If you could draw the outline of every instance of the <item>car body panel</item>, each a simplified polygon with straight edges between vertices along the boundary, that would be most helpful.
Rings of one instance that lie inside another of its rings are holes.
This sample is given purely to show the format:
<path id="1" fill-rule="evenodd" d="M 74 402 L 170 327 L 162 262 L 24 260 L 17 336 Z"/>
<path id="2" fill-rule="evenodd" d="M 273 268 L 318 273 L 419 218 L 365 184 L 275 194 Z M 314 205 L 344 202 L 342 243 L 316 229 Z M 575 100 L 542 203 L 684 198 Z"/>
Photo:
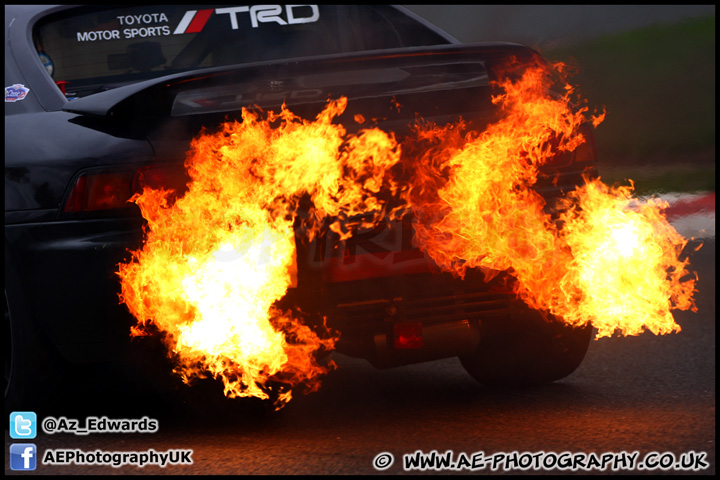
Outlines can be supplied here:
<path id="1" fill-rule="evenodd" d="M 81 215 L 62 210 L 79 176 L 106 169 L 136 169 L 159 163 L 174 163 L 180 169 L 192 138 L 203 128 L 213 128 L 224 121 L 239 118 L 241 108 L 250 105 L 277 110 L 283 102 L 298 115 L 311 119 L 330 97 L 348 96 L 354 109 L 337 119 L 352 130 L 362 128 L 351 120 L 359 112 L 367 118 L 384 118 L 380 126 L 401 136 L 418 113 L 441 124 L 463 116 L 481 126 L 494 116 L 489 91 L 494 66 L 509 58 L 542 61 L 541 56 L 526 46 L 504 43 L 463 45 L 398 6 L 397 10 L 439 33 L 445 44 L 335 54 L 207 68 L 161 76 L 71 100 L 52 81 L 33 47 L 32 26 L 45 15 L 69 10 L 67 6 L 6 6 L 6 85 L 22 84 L 30 90 L 24 99 L 6 103 L 5 224 L 6 250 L 22 272 L 5 282 L 15 282 L 26 293 L 31 314 L 61 353 L 74 362 L 92 362 L 114 358 L 117 346 L 127 344 L 134 319 L 119 301 L 118 263 L 129 261 L 130 251 L 142 246 L 144 223 L 135 205 L 109 212 L 89 212 Z M 385 226 L 343 245 L 355 249 L 348 263 L 336 254 L 316 258 L 322 242 L 337 242 L 326 235 L 309 244 L 298 242 L 299 286 L 287 296 L 320 317 L 328 313 L 344 336 L 337 348 L 344 353 L 363 357 L 382 367 L 469 353 L 478 343 L 477 319 L 510 317 L 511 301 L 506 277 L 500 275 L 496 284 L 488 284 L 478 277 L 466 282 L 437 272 L 430 260 L 412 247 L 408 224 L 402 222 L 393 229 Z M 398 352 L 389 344 L 394 324 L 419 321 L 426 329 L 425 350 Z M 539 181 L 538 189 L 549 199 L 579 184 L 582 172 L 570 164 L 556 167 Z M 473 315 L 456 313 L 457 303 L 474 301 Z M 403 110 L 389 108 L 391 98 L 403 105 Z M 426 289 L 436 295 L 426 300 L 418 294 Z"/>

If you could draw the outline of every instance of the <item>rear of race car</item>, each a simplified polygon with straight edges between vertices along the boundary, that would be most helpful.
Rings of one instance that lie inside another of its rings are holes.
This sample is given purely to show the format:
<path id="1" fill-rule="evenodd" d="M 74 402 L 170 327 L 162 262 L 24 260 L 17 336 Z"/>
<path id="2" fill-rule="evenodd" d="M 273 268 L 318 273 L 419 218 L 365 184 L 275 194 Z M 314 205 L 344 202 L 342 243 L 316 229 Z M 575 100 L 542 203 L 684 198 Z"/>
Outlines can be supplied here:
<path id="1" fill-rule="evenodd" d="M 6 83 L 20 85 L 28 92 L 9 103 L 6 88 L 6 311 L 11 332 L 11 377 L 6 376 L 6 400 L 21 376 L 38 367 L 38 361 L 26 362 L 19 351 L 41 336 L 73 363 L 117 359 L 128 344 L 128 333 L 136 321 L 121 302 L 117 268 L 144 244 L 146 222 L 129 199 L 147 187 L 172 189 L 181 198 L 190 179 L 183 165 L 193 137 L 241 117 L 242 108 L 277 111 L 284 105 L 301 118 L 314 118 L 331 99 L 348 98 L 348 109 L 334 120 L 355 133 L 370 124 L 395 134 L 401 144 L 419 120 L 444 125 L 462 118 L 478 132 L 498 117 L 491 85 L 508 66 L 542 63 L 541 57 L 525 46 L 506 44 L 464 46 L 401 9 L 379 6 L 173 6 L 48 8 L 7 10 Z M 410 210 L 401 218 L 388 219 L 367 230 L 358 218 L 343 219 L 352 236 L 342 239 L 328 228 L 309 241 L 300 226 L 296 230 L 296 282 L 281 303 L 299 305 L 315 321 L 342 333 L 336 350 L 367 359 L 380 368 L 460 355 L 474 377 L 492 383 L 553 380 L 571 372 L 583 357 L 590 330 L 568 334 L 525 306 L 512 292 L 512 278 L 502 273 L 489 282 L 481 271 L 472 271 L 463 279 L 444 272 L 414 242 L 413 214 Z M 553 199 L 581 183 L 583 174 L 593 174 L 592 133 L 587 142 L 572 153 L 562 153 L 545 167 L 536 186 L 552 210 Z"/>

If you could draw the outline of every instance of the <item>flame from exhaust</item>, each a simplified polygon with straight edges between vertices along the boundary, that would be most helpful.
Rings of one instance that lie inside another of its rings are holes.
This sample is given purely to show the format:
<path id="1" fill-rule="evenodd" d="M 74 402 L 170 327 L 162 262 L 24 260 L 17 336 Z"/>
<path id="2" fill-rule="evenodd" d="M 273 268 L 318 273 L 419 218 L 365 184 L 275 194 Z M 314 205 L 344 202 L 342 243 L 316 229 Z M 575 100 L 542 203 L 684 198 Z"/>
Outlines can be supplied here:
<path id="1" fill-rule="evenodd" d="M 120 265 L 121 299 L 139 322 L 132 334 L 147 334 L 151 324 L 162 332 L 178 363 L 177 371 L 187 381 L 209 374 L 224 381 L 226 395 L 273 398 L 278 409 L 290 400 L 293 388 L 303 383 L 310 392 L 319 386 L 319 377 L 334 365 L 322 366 L 316 361 L 317 352 L 332 349 L 337 335 L 318 334 L 289 311 L 281 311 L 277 306 L 292 284 L 295 249 L 294 225 L 302 196 L 310 197 L 312 206 L 302 225 L 311 239 L 327 219 L 334 219 L 328 227 L 347 239 L 342 220 L 363 213 L 367 226 L 412 209 L 415 216 L 415 242 L 443 269 L 464 277 L 468 268 L 482 268 L 490 277 L 506 269 L 517 278 L 516 293 L 535 309 L 544 310 L 572 325 L 594 324 L 600 336 L 641 333 L 645 328 L 657 334 L 680 331 L 669 310 L 693 308 L 694 280 L 685 280 L 687 263 L 677 259 L 686 242 L 666 221 L 661 201 L 638 202 L 631 197 L 631 187 L 610 188 L 593 179 L 560 201 L 561 213 L 555 218 L 545 212 L 545 200 L 533 190 L 541 166 L 559 152 L 570 152 L 586 141 L 578 127 L 588 121 L 586 108 L 570 108 L 570 86 L 562 97 L 550 94 L 552 73 L 544 68 L 529 68 L 519 80 L 496 84 L 505 92 L 493 98 L 504 116 L 480 133 L 463 134 L 463 121 L 442 127 L 422 126 L 408 141 L 403 163 L 411 166 L 408 185 L 401 185 L 389 171 L 400 162 L 401 150 L 393 135 L 371 128 L 352 136 L 332 121 L 346 109 L 347 99 L 332 100 L 313 122 L 301 119 L 283 107 L 280 113 L 267 112 L 266 119 L 244 109 L 242 123 L 225 123 L 219 133 L 204 132 L 193 141 L 186 163 L 191 182 L 185 195 L 173 203 L 169 191 L 148 189 L 133 198 L 148 223 L 145 243 L 129 263 Z M 406 203 L 390 212 L 384 195 L 399 193 Z M 589 116 L 595 126 L 603 116 Z"/>
<path id="2" fill-rule="evenodd" d="M 586 140 L 578 128 L 586 121 L 587 107 L 571 109 L 572 87 L 566 86 L 565 96 L 556 97 L 549 94 L 553 76 L 543 68 L 529 69 L 518 82 L 505 81 L 501 85 L 505 93 L 494 98 L 504 112 L 504 117 L 479 134 L 473 132 L 461 138 L 461 126 L 440 127 L 427 126 L 419 132 L 419 137 L 431 143 L 424 159 L 417 163 L 422 169 L 408 195 L 409 201 L 417 214 L 416 241 L 445 270 L 463 277 L 468 268 L 484 268 L 487 278 L 507 269 L 517 278 L 516 292 L 533 308 L 546 311 L 573 325 L 593 324 L 598 330 L 598 337 L 609 336 L 618 331 L 625 335 L 635 335 L 647 329 L 656 334 L 680 331 L 669 310 L 697 309 L 692 301 L 695 279 L 685 280 L 687 262 L 678 259 L 686 242 L 667 221 L 662 211 L 667 205 L 655 199 L 642 204 L 631 198 L 632 187 L 609 188 L 597 180 L 589 180 L 559 203 L 562 214 L 555 220 L 545 210 L 545 200 L 532 189 L 538 178 L 539 168 L 559 152 L 574 150 Z M 594 126 L 602 122 L 603 116 L 590 116 Z"/>
<path id="3" fill-rule="evenodd" d="M 658 199 L 639 202 L 631 197 L 632 187 L 611 188 L 596 180 L 587 183 L 568 196 L 568 202 L 575 202 L 560 218 L 564 225 L 561 232 L 562 239 L 572 252 L 573 257 L 560 285 L 573 285 L 573 290 L 582 293 L 558 304 L 552 309 L 554 313 L 574 323 L 592 323 L 598 330 L 598 336 L 609 336 L 617 329 L 624 335 L 636 335 L 646 329 L 655 334 L 665 334 L 680 331 L 680 326 L 675 323 L 671 310 L 697 310 L 692 298 L 696 279 L 684 279 L 688 274 L 686 268 L 689 260 L 678 260 L 687 242 L 667 221 L 663 211 L 669 204 Z"/>
<path id="4" fill-rule="evenodd" d="M 394 138 L 378 130 L 367 130 L 349 137 L 342 126 L 332 124 L 332 119 L 343 112 L 348 101 L 341 99 L 329 103 L 313 122 L 302 120 L 284 108 L 277 115 L 270 111 L 264 121 L 256 114 L 244 109 L 242 123 L 225 123 L 220 133 L 199 135 L 193 142 L 185 164 L 192 180 L 184 197 L 169 205 L 169 191 L 146 189 L 134 198 L 148 224 L 144 248 L 133 253 L 133 261 L 120 266 L 118 274 L 122 282 L 121 299 L 140 322 L 132 334 L 145 334 L 149 323 L 168 334 L 166 340 L 180 363 L 177 370 L 186 381 L 209 374 L 224 381 L 226 395 L 270 398 L 272 391 L 279 408 L 290 400 L 292 388 L 303 383 L 309 391 L 318 387 L 319 376 L 328 370 L 315 360 L 316 351 L 332 349 L 336 336 L 320 336 L 289 313 L 279 311 L 275 306 L 292 284 L 295 244 L 293 224 L 300 197 L 310 195 L 314 206 L 306 225 L 310 236 L 316 234 L 324 217 L 341 218 L 365 212 L 384 216 L 385 205 L 375 195 L 383 189 L 392 191 L 397 187 L 382 174 L 400 158 Z M 330 227 L 346 236 L 338 220 Z"/>

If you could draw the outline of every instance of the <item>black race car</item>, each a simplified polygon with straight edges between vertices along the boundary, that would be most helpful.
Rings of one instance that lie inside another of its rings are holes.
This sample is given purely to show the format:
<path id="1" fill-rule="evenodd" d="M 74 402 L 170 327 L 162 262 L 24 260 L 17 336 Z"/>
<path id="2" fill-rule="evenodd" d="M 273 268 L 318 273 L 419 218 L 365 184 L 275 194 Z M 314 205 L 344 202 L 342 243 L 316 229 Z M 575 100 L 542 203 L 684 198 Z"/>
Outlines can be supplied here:
<path id="1" fill-rule="evenodd" d="M 512 60 L 538 61 L 540 55 L 525 46 L 507 43 L 464 45 L 402 7 L 375 5 L 285 5 L 227 6 L 195 5 L 73 6 L 5 6 L 5 409 L 28 409 L 43 394 L 59 363 L 84 364 L 128 358 L 129 330 L 136 322 L 118 298 L 117 264 L 129 261 L 130 251 L 142 247 L 144 218 L 128 199 L 147 185 L 182 189 L 187 179 L 182 165 L 192 138 L 203 128 L 212 129 L 251 105 L 277 110 L 284 101 L 295 114 L 311 119 L 329 98 L 348 97 L 353 109 L 338 119 L 351 126 L 353 115 L 382 119 L 380 126 L 401 135 L 418 115 L 441 124 L 462 116 L 481 123 L 494 115 L 488 86 L 496 66 Z M 393 269 L 349 268 L 350 262 L 313 254 L 319 243 L 341 241 L 324 237 L 308 245 L 298 244 L 298 259 L 314 258 L 314 266 L 298 264 L 298 283 L 291 296 L 309 312 L 319 312 L 341 336 L 336 351 L 367 359 L 380 368 L 457 356 L 476 379 L 487 384 L 537 383 L 556 380 L 573 372 L 585 355 L 592 328 L 573 328 L 550 321 L 472 270 L 463 280 L 410 260 Z M 536 187 L 548 200 L 574 188 L 594 165 L 592 141 L 539 181 Z M 358 233 L 344 251 L 359 258 L 381 252 L 421 258 L 412 242 L 412 220 L 402 219 L 403 242 L 387 247 L 381 230 Z"/>

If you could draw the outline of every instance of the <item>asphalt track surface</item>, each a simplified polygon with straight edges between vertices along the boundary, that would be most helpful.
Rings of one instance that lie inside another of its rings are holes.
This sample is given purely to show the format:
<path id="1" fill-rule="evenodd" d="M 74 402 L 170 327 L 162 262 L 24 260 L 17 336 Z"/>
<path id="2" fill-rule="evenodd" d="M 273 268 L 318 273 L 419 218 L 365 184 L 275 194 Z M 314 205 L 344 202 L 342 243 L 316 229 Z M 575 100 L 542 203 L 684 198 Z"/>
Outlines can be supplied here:
<path id="1" fill-rule="evenodd" d="M 522 454 L 597 454 L 638 455 L 638 462 L 653 453 L 678 460 L 683 454 L 704 460 L 697 471 L 663 470 L 576 470 L 576 473 L 656 474 L 661 473 L 715 474 L 715 240 L 710 238 L 691 258 L 691 266 L 699 273 L 698 312 L 675 312 L 682 332 L 661 337 L 647 333 L 634 337 L 593 340 L 582 366 L 565 380 L 534 389 L 494 390 L 479 386 L 465 373 L 456 358 L 381 371 L 362 361 L 336 355 L 339 368 L 327 376 L 320 391 L 295 398 L 278 413 L 259 400 L 225 400 L 216 384 L 204 384 L 185 390 L 182 398 L 165 396 L 108 382 L 110 377 L 105 371 L 88 371 L 74 389 L 71 403 L 59 403 L 56 415 L 81 420 L 90 414 L 112 418 L 140 418 L 144 416 L 158 420 L 159 432 L 139 434 L 39 435 L 34 441 L 42 458 L 49 449 L 78 449 L 84 452 L 165 452 L 171 449 L 192 449 L 192 465 L 151 466 L 41 465 L 33 472 L 12 472 L 6 455 L 5 474 L 384 474 L 411 473 L 402 466 L 404 454 L 450 451 L 454 458 L 514 452 L 519 461 Z M 428 470 L 433 473 L 502 473 L 521 474 L 572 473 L 572 470 L 518 470 L 519 464 L 512 470 Z M 372 463 L 380 453 L 390 453 L 394 461 L 386 470 L 378 471 Z M 6 453 L 13 442 L 6 429 Z"/>

